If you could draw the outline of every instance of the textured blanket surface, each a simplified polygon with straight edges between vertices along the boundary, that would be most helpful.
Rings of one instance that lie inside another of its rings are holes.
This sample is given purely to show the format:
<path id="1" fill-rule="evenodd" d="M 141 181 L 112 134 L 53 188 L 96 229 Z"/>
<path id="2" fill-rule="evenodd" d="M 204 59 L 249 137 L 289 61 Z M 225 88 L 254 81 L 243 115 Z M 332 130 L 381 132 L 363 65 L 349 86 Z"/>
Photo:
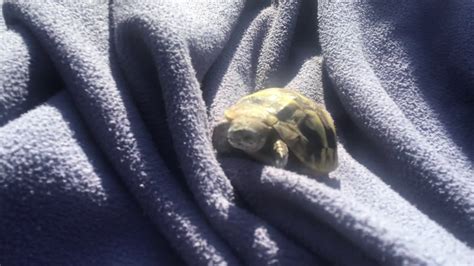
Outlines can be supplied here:
<path id="1" fill-rule="evenodd" d="M 0 24 L 0 265 L 381 265 L 474 265 L 474 58 L 474 1 L 306 1 L 172 0 L 142 1 L 2 0 Z M 221 119 L 224 110 L 245 94 L 267 87 L 290 87 L 325 105 L 335 120 L 338 133 L 339 168 L 330 174 L 334 182 L 260 164 L 245 157 L 216 155 L 210 140 L 213 126 Z"/>

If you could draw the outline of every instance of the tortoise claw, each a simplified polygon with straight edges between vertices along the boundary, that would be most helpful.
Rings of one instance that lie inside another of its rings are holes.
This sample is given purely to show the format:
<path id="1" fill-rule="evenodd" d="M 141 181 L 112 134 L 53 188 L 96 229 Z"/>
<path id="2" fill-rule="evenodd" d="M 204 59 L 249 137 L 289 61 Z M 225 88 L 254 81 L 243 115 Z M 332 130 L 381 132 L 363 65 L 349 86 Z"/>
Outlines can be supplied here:
<path id="1" fill-rule="evenodd" d="M 273 148 L 275 155 L 275 159 L 274 163 L 275 167 L 280 168 L 285 168 L 288 162 L 288 153 L 289 153 L 287 145 L 281 140 L 278 140 L 274 143 Z"/>

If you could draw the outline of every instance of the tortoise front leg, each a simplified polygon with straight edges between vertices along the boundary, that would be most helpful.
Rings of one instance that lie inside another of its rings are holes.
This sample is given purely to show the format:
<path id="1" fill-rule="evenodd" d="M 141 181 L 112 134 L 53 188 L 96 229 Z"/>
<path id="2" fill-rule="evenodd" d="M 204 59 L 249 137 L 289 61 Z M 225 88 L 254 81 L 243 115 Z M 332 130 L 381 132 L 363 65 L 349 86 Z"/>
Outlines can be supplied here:
<path id="1" fill-rule="evenodd" d="M 287 165 L 288 159 L 288 155 L 289 151 L 287 146 L 283 141 L 279 139 L 273 144 L 274 161 L 274 165 L 279 168 L 283 168 Z"/>
<path id="2" fill-rule="evenodd" d="M 269 165 L 272 165 L 279 168 L 283 168 L 287 166 L 289 152 L 288 147 L 283 141 L 279 139 L 274 142 L 270 141 L 263 149 L 257 152 L 253 153 L 246 153 L 258 161 L 262 162 Z"/>

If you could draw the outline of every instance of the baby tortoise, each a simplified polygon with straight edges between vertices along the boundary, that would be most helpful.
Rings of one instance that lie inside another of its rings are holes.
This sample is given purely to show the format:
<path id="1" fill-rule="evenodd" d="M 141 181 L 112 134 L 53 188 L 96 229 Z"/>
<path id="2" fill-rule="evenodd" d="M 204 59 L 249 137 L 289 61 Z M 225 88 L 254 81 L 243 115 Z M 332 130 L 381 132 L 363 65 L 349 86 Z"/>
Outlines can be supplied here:
<path id="1" fill-rule="evenodd" d="M 212 139 L 214 147 L 220 152 L 227 152 L 237 149 L 242 151 L 259 161 L 282 168 L 287 166 L 290 151 L 294 155 L 295 159 L 312 173 L 322 175 L 334 170 L 338 166 L 336 143 L 336 135 L 334 123 L 330 115 L 323 107 L 299 93 L 292 90 L 280 88 L 268 88 L 243 97 L 235 104 L 225 111 L 225 119 L 215 127 Z"/>

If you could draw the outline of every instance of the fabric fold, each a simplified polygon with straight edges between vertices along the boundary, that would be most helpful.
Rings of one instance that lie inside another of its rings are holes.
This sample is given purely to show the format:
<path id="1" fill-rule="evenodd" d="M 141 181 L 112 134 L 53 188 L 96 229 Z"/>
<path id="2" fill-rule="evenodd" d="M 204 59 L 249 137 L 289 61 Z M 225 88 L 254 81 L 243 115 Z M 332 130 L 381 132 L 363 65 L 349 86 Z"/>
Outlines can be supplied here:
<path id="1" fill-rule="evenodd" d="M 192 62 L 190 49 L 198 49 L 195 39 L 213 37 L 208 35 L 190 35 L 189 29 L 177 27 L 173 24 L 188 20 L 185 14 L 165 14 L 153 18 L 141 9 L 134 9 L 131 14 L 127 14 L 125 18 L 118 16 L 118 26 L 117 39 L 126 43 L 130 36 L 138 34 L 145 46 L 153 57 L 159 84 L 150 84 L 149 90 L 160 90 L 156 92 L 144 92 L 148 94 L 163 93 L 162 99 L 164 104 L 168 129 L 172 132 L 173 145 L 180 168 L 190 191 L 214 228 L 219 234 L 239 256 L 246 265 L 270 264 L 274 261 L 279 261 L 284 264 L 295 263 L 305 265 L 313 264 L 317 262 L 307 251 L 297 246 L 265 222 L 241 207 L 235 199 L 234 190 L 215 159 L 213 149 L 207 134 L 209 130 L 206 108 L 197 78 L 199 70 L 195 70 Z M 228 36 L 232 27 L 220 25 L 225 32 L 214 31 L 214 34 L 224 34 Z M 124 61 L 133 61 L 131 54 L 127 54 L 127 50 L 120 50 Z M 220 37 L 211 39 L 223 40 L 221 44 L 214 48 L 222 49 L 227 38 Z M 209 32 L 205 27 L 214 27 L 213 23 L 201 25 L 200 31 Z M 212 12 L 202 5 L 203 12 Z M 197 65 L 198 69 L 202 67 L 207 69 L 208 65 Z M 131 81 L 136 79 L 133 69 Z M 175 3 L 171 7 L 178 7 L 180 3 Z M 134 61 L 133 65 L 141 64 Z M 126 64 L 123 69 L 129 69 Z M 181 21 L 176 22 L 177 16 Z M 124 20 L 124 24 L 119 23 Z"/>
<path id="2" fill-rule="evenodd" d="M 446 128 L 450 128 L 449 124 L 441 125 L 440 117 L 445 116 L 441 103 L 433 107 L 427 106 L 426 98 L 419 94 L 421 90 L 428 90 L 431 96 L 454 93 L 441 83 L 417 83 L 416 79 L 429 78 L 441 79 L 446 72 L 441 71 L 439 63 L 428 57 L 437 50 L 424 52 L 421 47 L 426 38 L 420 39 L 417 34 L 425 34 L 413 26 L 423 15 L 418 4 L 402 4 L 393 8 L 398 11 L 388 21 L 365 12 L 373 11 L 380 15 L 390 11 L 390 6 L 383 6 L 372 3 L 358 5 L 348 3 L 341 5 L 327 3 L 321 13 L 323 51 L 326 55 L 329 74 L 334 81 L 336 90 L 344 106 L 357 125 L 385 151 L 393 169 L 397 169 L 397 180 L 390 181 L 401 186 L 420 207 L 464 241 L 468 242 L 470 246 L 474 240 L 473 224 L 474 214 L 473 168 L 472 164 L 459 147 L 452 141 Z M 466 116 L 464 120 L 456 123 L 458 130 L 472 131 L 472 124 Z M 372 35 L 362 26 L 368 24 L 387 35 Z M 469 146 L 470 138 L 465 135 L 465 144 Z M 418 52 L 412 57 L 405 56 L 410 52 Z M 424 70 L 420 63 L 427 63 Z M 371 49 L 367 49 L 372 45 L 380 45 Z M 440 76 L 432 76 L 437 70 Z M 403 38 L 405 46 L 398 40 Z M 392 49 L 382 46 L 389 44 Z M 459 118 L 461 112 L 453 116 Z M 461 101 L 452 104 L 460 104 L 463 109 Z M 410 28 L 414 31 L 402 31 Z M 431 86 L 430 90 L 422 86 Z"/>
<path id="3" fill-rule="evenodd" d="M 101 39 L 100 46 L 95 46 L 91 41 L 87 27 L 81 27 L 78 20 L 64 20 L 60 23 L 55 23 L 54 18 L 73 16 L 73 8 L 67 8 L 59 3 L 51 3 L 50 7 L 33 3 L 27 4 L 20 2 L 4 4 L 4 10 L 10 17 L 20 21 L 34 33 L 36 37 L 43 45 L 59 70 L 75 103 L 85 120 L 90 131 L 108 159 L 123 179 L 127 187 L 138 200 L 141 206 L 158 226 L 163 234 L 171 240 L 172 245 L 180 251 L 185 261 L 204 263 L 220 263 L 233 261 L 232 256 L 218 237 L 210 229 L 194 204 L 176 182 L 162 162 L 153 145 L 148 132 L 144 129 L 143 124 L 124 86 L 123 81 L 110 66 L 111 59 L 107 49 L 108 41 L 107 29 L 108 25 L 108 5 L 96 7 L 92 12 L 104 11 L 93 15 L 102 16 L 102 25 L 95 25 L 95 39 Z M 76 7 L 82 11 L 80 2 Z M 82 29 L 73 32 L 69 29 Z"/>
<path id="4" fill-rule="evenodd" d="M 472 102 L 472 28 L 468 22 L 473 3 L 349 1 L 185 1 L 43 1 L 9 0 L 1 2 L 0 37 L 0 237 L 0 264 L 157 265 L 382 265 L 470 265 L 474 256 L 474 187 Z M 340 166 L 327 177 L 299 174 L 298 168 L 282 169 L 266 166 L 238 154 L 217 154 L 210 140 L 215 125 L 222 119 L 225 110 L 246 94 L 268 87 L 285 87 L 296 90 L 326 107 L 336 122 Z"/>
<path id="5" fill-rule="evenodd" d="M 0 39 L 5 40 L 0 43 L 0 68 L 0 85 L 0 126 L 5 124 L 9 121 L 14 119 L 30 109 L 44 101 L 56 91 L 63 87 L 59 76 L 52 63 L 37 42 L 26 29 L 19 25 L 12 25 L 7 32 L 0 32 Z"/>

